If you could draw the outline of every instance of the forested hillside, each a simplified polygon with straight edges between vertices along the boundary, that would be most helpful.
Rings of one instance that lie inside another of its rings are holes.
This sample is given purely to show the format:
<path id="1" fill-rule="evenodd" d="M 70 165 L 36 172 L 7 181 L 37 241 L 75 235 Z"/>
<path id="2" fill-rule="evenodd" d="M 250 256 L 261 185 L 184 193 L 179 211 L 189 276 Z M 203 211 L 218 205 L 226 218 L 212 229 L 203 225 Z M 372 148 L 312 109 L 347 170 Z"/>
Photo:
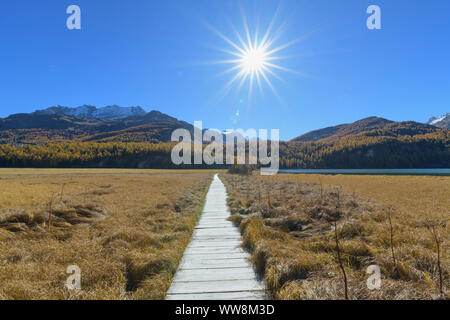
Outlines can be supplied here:
<path id="1" fill-rule="evenodd" d="M 281 142 L 280 147 L 280 167 L 285 168 L 433 168 L 450 168 L 450 134 L 448 130 L 443 132 L 421 135 L 400 137 L 360 135 L 348 137 L 337 142 Z M 161 143 L 157 144 L 112 142 L 102 143 L 72 143 L 18 146 L 0 145 L 0 166 L 5 167 L 96 167 L 149 168 L 177 168 L 172 163 L 170 157 L 173 143 Z"/>
<path id="2" fill-rule="evenodd" d="M 73 109 L 51 108 L 44 113 L 18 114 L 0 120 L 0 167 L 86 167 L 139 168 L 176 168 L 170 158 L 172 146 L 171 133 L 178 128 L 186 128 L 192 132 L 194 126 L 154 110 L 143 115 L 116 119 L 106 118 L 82 118 L 56 112 L 74 112 Z M 395 122 L 375 117 L 371 117 L 356 122 L 318 130 L 307 133 L 291 141 L 280 143 L 280 168 L 339 168 L 450 168 L 450 131 L 433 126 L 414 122 Z M 92 113 L 99 110 L 86 107 L 74 109 L 79 113 L 87 110 Z M 112 110 L 121 115 L 125 110 L 114 108 Z M 183 166 L 200 169 L 207 166 Z M 136 112 L 136 109 L 124 109 L 128 112 Z"/>
<path id="3" fill-rule="evenodd" d="M 169 116 L 158 111 L 152 111 L 143 115 L 116 119 L 104 118 L 81 117 L 77 115 L 70 115 L 59 113 L 47 113 L 37 112 L 29 114 L 15 114 L 0 120 L 0 144 L 40 144 L 89 141 L 102 142 L 114 141 L 119 142 L 151 142 L 149 143 L 170 142 L 171 134 L 175 129 L 182 128 L 192 131 L 194 127 L 188 123 Z"/>
<path id="4" fill-rule="evenodd" d="M 437 133 L 431 133 L 420 135 L 395 137 L 388 135 L 357 134 L 337 141 L 327 142 L 297 142 L 281 143 L 280 148 L 280 166 L 284 168 L 344 169 L 395 168 L 450 168 L 450 135 L 448 130 Z"/>

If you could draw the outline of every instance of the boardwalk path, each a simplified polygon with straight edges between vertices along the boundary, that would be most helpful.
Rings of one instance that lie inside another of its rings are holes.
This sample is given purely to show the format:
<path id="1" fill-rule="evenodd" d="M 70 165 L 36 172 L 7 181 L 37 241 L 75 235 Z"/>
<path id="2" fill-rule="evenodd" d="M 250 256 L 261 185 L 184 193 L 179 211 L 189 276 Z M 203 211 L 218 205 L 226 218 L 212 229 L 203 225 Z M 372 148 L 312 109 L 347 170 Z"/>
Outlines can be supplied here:
<path id="1" fill-rule="evenodd" d="M 241 236 L 237 229 L 231 222 L 226 220 L 230 215 L 226 202 L 227 195 L 225 187 L 216 174 L 208 192 L 202 216 L 183 258 L 166 297 L 170 300 L 203 300 L 264 299 L 265 293 L 263 284 L 258 281 L 251 265 L 248 260 L 249 254 L 237 246 L 241 244 Z"/>

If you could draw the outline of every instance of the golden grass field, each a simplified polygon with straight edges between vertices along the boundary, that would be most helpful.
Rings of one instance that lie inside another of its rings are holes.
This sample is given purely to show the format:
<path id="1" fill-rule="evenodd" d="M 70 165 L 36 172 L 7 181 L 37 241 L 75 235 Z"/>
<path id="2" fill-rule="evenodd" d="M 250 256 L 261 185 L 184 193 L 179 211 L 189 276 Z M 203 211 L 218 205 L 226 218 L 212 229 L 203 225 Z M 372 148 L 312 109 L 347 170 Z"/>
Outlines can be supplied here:
<path id="1" fill-rule="evenodd" d="M 263 177 L 255 175 L 249 177 L 226 174 L 221 174 L 229 193 L 229 204 L 233 213 L 232 220 L 239 224 L 243 234 L 244 244 L 252 253 L 252 259 L 257 269 L 262 275 L 274 299 L 345 299 L 344 271 L 347 279 L 348 299 L 433 299 L 449 297 L 450 269 L 448 255 L 449 241 L 450 177 L 408 176 L 345 176 L 281 174 L 273 177 Z M 366 283 L 369 276 L 366 271 L 370 265 L 380 266 L 382 282 L 380 290 L 369 290 Z M 437 244 L 431 231 L 436 230 Z M 440 249 L 438 264 L 437 243 Z"/>
<path id="2" fill-rule="evenodd" d="M 449 296 L 450 269 L 448 255 L 449 237 L 450 177 L 411 176 L 279 175 L 272 177 L 230 175 L 221 173 L 228 190 L 232 218 L 241 228 L 244 244 L 252 253 L 252 262 L 262 275 L 274 299 L 342 299 L 345 295 L 344 277 L 337 258 L 338 253 L 347 278 L 349 299 L 435 299 Z M 77 169 L 0 169 L 0 299 L 163 299 L 196 224 L 214 171 L 185 170 Z M 81 291 L 70 291 L 64 285 L 67 278 L 66 268 L 76 264 L 81 270 Z M 381 290 L 368 290 L 366 269 L 370 265 L 379 265 L 382 275 Z M 440 265 L 437 256 L 436 243 L 428 227 L 434 222 L 440 246 Z M 337 227 L 338 250 L 334 230 L 334 221 Z M 440 294 L 440 273 L 442 277 L 443 294 Z M 392 243 L 389 216 L 392 222 Z"/>
<path id="3" fill-rule="evenodd" d="M 199 216 L 206 193 L 213 176 L 213 171 L 142 170 L 52 169 L 0 169 L 0 299 L 163 299 Z M 81 270 L 81 291 L 72 291 L 65 288 L 64 283 L 69 275 L 65 271 L 69 265 L 77 265 Z"/>

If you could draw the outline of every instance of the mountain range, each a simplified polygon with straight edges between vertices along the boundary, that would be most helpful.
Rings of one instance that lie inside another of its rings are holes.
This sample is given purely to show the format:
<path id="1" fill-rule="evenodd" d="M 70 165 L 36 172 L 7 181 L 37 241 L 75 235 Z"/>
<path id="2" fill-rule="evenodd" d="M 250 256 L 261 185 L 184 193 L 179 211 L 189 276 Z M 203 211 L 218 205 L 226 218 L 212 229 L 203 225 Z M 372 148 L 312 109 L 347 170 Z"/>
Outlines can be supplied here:
<path id="1" fill-rule="evenodd" d="M 89 105 L 74 107 L 56 106 L 30 113 L 13 114 L 6 118 L 0 120 L 0 143 L 11 143 L 28 144 L 53 142 L 57 143 L 74 141 L 79 142 L 148 142 L 157 143 L 170 141 L 171 133 L 178 128 L 184 128 L 192 131 L 194 127 L 190 124 L 155 110 L 147 113 L 141 106 L 131 107 L 120 107 L 116 105 L 99 108 Z M 357 134 L 369 132 L 373 135 L 382 132 L 397 136 L 414 135 L 436 132 L 442 129 L 448 129 L 450 124 L 450 112 L 440 117 L 434 117 L 426 124 L 409 121 L 405 122 L 396 122 L 377 117 L 370 117 L 348 124 L 344 124 L 311 131 L 291 140 L 291 142 L 334 141 Z"/>
<path id="2" fill-rule="evenodd" d="M 115 105 L 110 106 L 106 106 L 102 108 L 98 108 L 94 106 L 88 105 L 83 105 L 75 108 L 60 106 L 56 106 L 52 107 L 42 110 L 38 110 L 32 113 L 38 115 L 65 115 L 78 117 L 83 118 L 110 119 L 121 119 L 129 117 L 138 116 L 143 116 L 147 113 L 142 107 L 138 106 L 126 107 L 122 107 Z"/>
<path id="3" fill-rule="evenodd" d="M 304 134 L 284 144 L 280 144 L 280 163 L 283 168 L 349 169 L 356 168 L 364 169 L 419 168 L 450 168 L 450 130 L 440 128 L 436 126 L 412 121 L 396 122 L 376 117 L 370 117 L 355 122 L 317 130 Z"/>
<path id="4" fill-rule="evenodd" d="M 193 125 L 157 111 L 146 112 L 140 107 L 123 108 L 116 106 L 100 108 L 85 106 L 74 108 L 57 106 L 31 113 L 15 114 L 0 120 L 0 166 L 29 167 L 108 167 L 173 168 L 170 156 L 172 145 L 168 144 L 175 129 L 183 128 L 193 132 Z M 289 141 L 280 142 L 280 167 L 285 168 L 423 168 L 450 168 L 450 130 L 444 128 L 448 115 L 431 119 L 429 125 L 412 121 L 396 122 L 377 117 L 370 117 L 351 123 L 311 131 Z"/>
<path id="5" fill-rule="evenodd" d="M 293 142 L 305 142 L 318 141 L 331 142 L 355 135 L 367 134 L 371 136 L 380 136 L 386 134 L 392 136 L 408 136 L 423 135 L 429 133 L 440 132 L 442 129 L 432 125 L 419 123 L 414 121 L 396 122 L 377 117 L 369 117 L 349 124 L 345 124 L 312 131 L 291 140 Z"/>
<path id="6" fill-rule="evenodd" d="M 32 113 L 15 114 L 0 120 L 0 143 L 32 144 L 53 142 L 57 143 L 66 142 L 84 142 L 88 141 L 103 142 L 149 142 L 156 143 L 170 141 L 172 132 L 178 128 L 184 128 L 193 131 L 193 125 L 157 111 L 146 112 L 140 107 L 130 107 L 124 108 L 116 106 L 110 106 L 102 108 L 98 108 L 91 106 L 83 106 L 75 108 L 56 106 L 43 110 L 39 110 Z"/>

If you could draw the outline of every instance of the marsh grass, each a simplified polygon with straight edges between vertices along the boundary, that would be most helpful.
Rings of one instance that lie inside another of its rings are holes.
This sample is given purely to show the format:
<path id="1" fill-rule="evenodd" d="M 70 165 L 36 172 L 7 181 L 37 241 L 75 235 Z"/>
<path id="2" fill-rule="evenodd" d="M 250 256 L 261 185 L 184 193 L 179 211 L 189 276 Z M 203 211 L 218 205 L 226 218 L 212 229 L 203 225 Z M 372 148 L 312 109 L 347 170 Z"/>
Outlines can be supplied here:
<path id="1" fill-rule="evenodd" d="M 341 177 L 306 177 L 295 175 L 279 175 L 275 177 L 263 177 L 256 175 L 245 177 L 227 174 L 222 174 L 229 196 L 228 202 L 233 214 L 230 220 L 239 225 L 243 236 L 243 245 L 252 252 L 252 261 L 275 299 L 392 299 L 429 299 L 448 298 L 450 274 L 447 252 L 449 243 L 448 223 L 440 223 L 436 233 L 425 221 L 448 221 L 449 196 L 448 178 L 421 177 L 419 182 L 416 177 L 391 177 L 387 180 L 369 176 Z M 368 276 L 365 271 L 371 265 L 379 265 L 382 275 L 382 285 L 380 290 L 369 290 L 366 284 Z"/>
<path id="2" fill-rule="evenodd" d="M 26 174 L 4 174 L 0 181 L 0 299 L 163 299 L 200 214 L 206 192 L 213 176 L 211 172 L 173 171 L 153 171 L 149 174 L 130 171 L 94 171 L 91 175 L 87 169 L 80 172 L 70 170 L 46 171 L 44 175 L 38 170 L 26 170 Z M 81 291 L 70 291 L 63 286 L 67 278 L 66 267 L 77 264 L 81 270 Z"/>

